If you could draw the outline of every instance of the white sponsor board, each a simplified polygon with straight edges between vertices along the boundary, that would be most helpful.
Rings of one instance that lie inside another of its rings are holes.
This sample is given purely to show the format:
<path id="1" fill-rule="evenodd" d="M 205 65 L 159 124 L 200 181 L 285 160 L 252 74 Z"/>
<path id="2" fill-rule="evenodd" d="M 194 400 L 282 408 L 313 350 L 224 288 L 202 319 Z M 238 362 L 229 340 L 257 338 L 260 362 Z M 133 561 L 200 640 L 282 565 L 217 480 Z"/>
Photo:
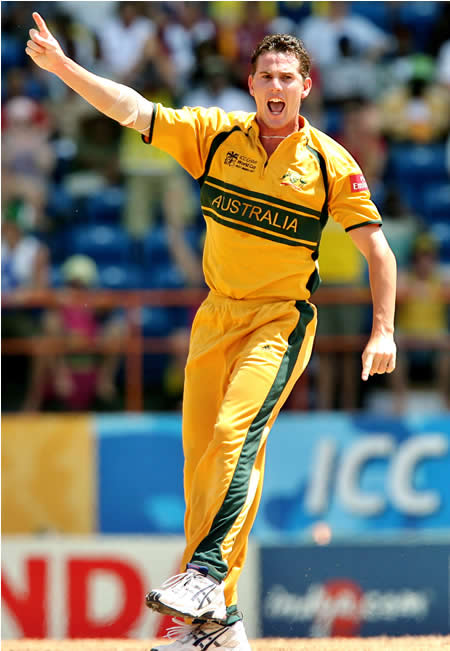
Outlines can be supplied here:
<path id="1" fill-rule="evenodd" d="M 2 538 L 2 639 L 37 638 L 86 638 L 115 637 L 144 639 L 156 637 L 170 621 L 150 611 L 144 604 L 145 593 L 178 572 L 184 545 L 183 537 L 89 536 L 81 537 L 48 535 L 40 537 L 6 536 Z M 258 615 L 259 605 L 257 548 L 250 544 L 247 561 L 239 583 L 239 608 L 244 614 L 248 637 L 257 637 L 259 633 Z"/>

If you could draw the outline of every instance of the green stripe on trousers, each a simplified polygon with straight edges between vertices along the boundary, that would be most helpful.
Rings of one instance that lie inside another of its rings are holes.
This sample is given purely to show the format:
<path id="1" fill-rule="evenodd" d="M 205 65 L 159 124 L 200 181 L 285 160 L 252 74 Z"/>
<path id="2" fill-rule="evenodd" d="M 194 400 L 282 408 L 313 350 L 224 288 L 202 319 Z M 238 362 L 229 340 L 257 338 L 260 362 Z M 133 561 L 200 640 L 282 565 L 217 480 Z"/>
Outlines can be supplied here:
<path id="1" fill-rule="evenodd" d="M 221 550 L 222 543 L 238 517 L 245 503 L 251 474 L 264 429 L 274 408 L 291 376 L 299 355 L 304 340 L 306 329 L 314 316 L 314 311 L 311 305 L 304 301 L 297 301 L 296 307 L 299 311 L 299 319 L 296 326 L 289 337 L 287 350 L 284 355 L 272 386 L 260 409 L 250 427 L 245 441 L 229 487 L 221 507 L 215 517 L 209 532 L 199 545 L 193 555 L 191 562 L 208 567 L 211 576 L 220 581 L 226 577 L 228 569 L 227 563 L 222 559 Z"/>

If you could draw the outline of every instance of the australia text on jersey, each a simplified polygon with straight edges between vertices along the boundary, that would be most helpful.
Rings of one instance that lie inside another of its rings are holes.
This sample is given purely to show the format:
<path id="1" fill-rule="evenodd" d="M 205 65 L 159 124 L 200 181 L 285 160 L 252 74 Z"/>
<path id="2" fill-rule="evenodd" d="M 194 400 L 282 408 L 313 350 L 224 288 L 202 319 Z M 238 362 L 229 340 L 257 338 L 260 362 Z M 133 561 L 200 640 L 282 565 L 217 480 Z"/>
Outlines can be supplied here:
<path id="1" fill-rule="evenodd" d="M 211 177 L 207 177 L 202 187 L 201 198 L 203 213 L 217 222 L 228 227 L 251 233 L 260 237 L 284 243 L 293 246 L 305 246 L 314 250 L 319 242 L 321 232 L 320 213 L 306 206 L 300 206 L 269 195 L 262 194 L 248 189 L 232 185 Z"/>

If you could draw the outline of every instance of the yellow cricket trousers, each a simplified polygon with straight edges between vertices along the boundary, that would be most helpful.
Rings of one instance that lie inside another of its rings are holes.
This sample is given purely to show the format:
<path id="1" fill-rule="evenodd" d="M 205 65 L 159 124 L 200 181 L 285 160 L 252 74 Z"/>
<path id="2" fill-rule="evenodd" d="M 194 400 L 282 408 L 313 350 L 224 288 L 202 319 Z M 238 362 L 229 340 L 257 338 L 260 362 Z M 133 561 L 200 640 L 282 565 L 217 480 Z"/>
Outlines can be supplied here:
<path id="1" fill-rule="evenodd" d="M 185 524 L 186 547 L 182 562 L 183 572 L 188 562 L 208 567 L 210 575 L 225 582 L 225 594 L 229 624 L 237 618 L 237 582 L 246 557 L 249 534 L 256 515 L 262 490 L 267 436 L 284 402 L 309 361 L 312 349 L 317 319 L 315 306 L 306 301 L 235 300 L 210 293 L 197 312 L 192 328 L 189 357 L 186 366 L 183 411 L 184 484 L 186 505 Z"/>

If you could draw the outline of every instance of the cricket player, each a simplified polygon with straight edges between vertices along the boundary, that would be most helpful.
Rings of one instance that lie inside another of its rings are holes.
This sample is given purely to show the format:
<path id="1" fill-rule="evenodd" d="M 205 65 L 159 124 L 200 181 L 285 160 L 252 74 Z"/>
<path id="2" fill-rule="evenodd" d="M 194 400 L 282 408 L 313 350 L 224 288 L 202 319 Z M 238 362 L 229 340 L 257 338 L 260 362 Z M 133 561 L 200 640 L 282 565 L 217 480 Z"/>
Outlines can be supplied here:
<path id="1" fill-rule="evenodd" d="M 153 610 L 182 617 L 169 632 L 171 651 L 211 649 L 250 651 L 237 599 L 237 584 L 246 556 L 249 533 L 255 518 L 262 490 L 267 436 L 282 406 L 310 359 L 316 327 L 316 307 L 308 300 L 319 284 L 318 259 L 321 233 L 329 217 L 340 223 L 368 262 L 373 306 L 373 329 L 362 355 L 362 381 L 373 375 L 393 372 L 397 353 L 393 333 L 396 286 L 396 261 L 380 227 L 381 221 L 360 168 L 345 149 L 311 125 L 300 114 L 301 103 L 311 91 L 310 59 L 302 43 L 291 35 L 267 35 L 254 51 L 248 85 L 256 104 L 256 113 L 233 112 L 195 107 L 176 110 L 149 102 L 131 88 L 92 74 L 67 57 L 39 14 L 32 14 L 38 29 L 31 29 L 26 52 L 38 66 L 53 73 L 104 114 L 141 134 L 144 141 L 169 153 L 199 182 L 206 230 L 202 269 L 210 292 L 194 318 L 185 377 L 183 428 L 186 547 L 180 573 L 146 595 L 146 603 Z"/>

